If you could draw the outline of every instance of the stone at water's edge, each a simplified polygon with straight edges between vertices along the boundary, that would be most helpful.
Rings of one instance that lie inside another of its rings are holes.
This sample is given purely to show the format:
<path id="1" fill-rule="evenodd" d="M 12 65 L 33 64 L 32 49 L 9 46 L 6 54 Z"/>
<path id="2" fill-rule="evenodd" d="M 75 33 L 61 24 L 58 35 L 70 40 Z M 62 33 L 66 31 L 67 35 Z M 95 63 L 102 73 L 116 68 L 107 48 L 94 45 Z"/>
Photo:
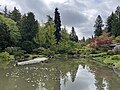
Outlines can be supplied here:
<path id="1" fill-rule="evenodd" d="M 113 71 L 120 76 L 120 68 L 117 68 L 113 67 Z"/>
<path id="2" fill-rule="evenodd" d="M 17 65 L 21 65 L 32 64 L 42 62 L 48 60 L 48 58 L 35 58 L 35 59 L 27 61 L 19 62 L 17 62 Z"/>

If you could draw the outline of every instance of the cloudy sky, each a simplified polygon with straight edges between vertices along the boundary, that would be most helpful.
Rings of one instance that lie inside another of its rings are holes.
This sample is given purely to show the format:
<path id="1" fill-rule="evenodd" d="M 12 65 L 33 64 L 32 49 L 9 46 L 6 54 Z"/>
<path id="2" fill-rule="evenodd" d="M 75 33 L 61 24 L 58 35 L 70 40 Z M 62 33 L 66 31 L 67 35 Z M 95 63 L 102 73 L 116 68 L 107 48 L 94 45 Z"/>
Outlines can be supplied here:
<path id="1" fill-rule="evenodd" d="M 97 15 L 101 15 L 101 18 L 102 16 L 104 22 L 106 22 L 106 18 L 110 15 L 113 10 L 114 12 L 116 8 L 119 4 L 120 6 L 120 0 L 0 0 L 0 6 L 1 4 L 0 10 L 2 10 L 4 6 L 8 5 L 7 6 L 9 10 L 12 10 L 15 5 L 22 13 L 26 13 L 31 11 L 35 13 L 37 19 L 42 23 L 44 23 L 47 19 L 46 15 L 50 15 L 54 17 L 54 11 L 55 7 L 58 7 L 60 14 L 62 22 L 62 25 L 67 27 L 68 31 L 69 33 L 70 31 L 72 26 L 75 27 L 76 32 L 79 37 L 79 39 L 83 37 L 84 35 L 87 38 L 92 36 L 94 31 L 93 24 L 94 26 L 94 22 L 97 16 Z"/>

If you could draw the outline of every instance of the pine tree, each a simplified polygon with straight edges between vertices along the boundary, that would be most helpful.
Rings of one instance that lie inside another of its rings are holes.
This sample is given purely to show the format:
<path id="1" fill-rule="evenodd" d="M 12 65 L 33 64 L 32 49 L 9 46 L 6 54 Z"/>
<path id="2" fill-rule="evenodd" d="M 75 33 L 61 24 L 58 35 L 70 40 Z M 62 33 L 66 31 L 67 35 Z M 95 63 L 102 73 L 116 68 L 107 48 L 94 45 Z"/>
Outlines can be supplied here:
<path id="1" fill-rule="evenodd" d="M 95 27 L 95 32 L 94 30 L 95 36 L 100 36 L 102 33 L 102 28 L 104 25 L 103 26 L 103 21 L 100 15 L 98 15 L 98 17 L 96 19 L 94 27 Z"/>
<path id="2" fill-rule="evenodd" d="M 66 41 L 70 40 L 69 33 L 67 31 L 65 26 L 61 31 L 61 40 Z"/>
<path id="3" fill-rule="evenodd" d="M 9 47 L 10 41 L 10 32 L 8 27 L 5 23 L 1 22 L 0 23 L 0 48 L 3 49 L 5 49 L 8 45 Z"/>
<path id="4" fill-rule="evenodd" d="M 73 41 L 78 42 L 78 36 L 77 36 L 74 28 L 73 26 L 70 34 L 70 40 Z"/>
<path id="5" fill-rule="evenodd" d="M 10 11 L 9 17 L 15 21 L 15 22 L 19 22 L 21 19 L 21 14 L 19 10 L 15 7 L 14 8 L 14 9 L 11 13 Z"/>
<path id="6" fill-rule="evenodd" d="M 82 41 L 85 42 L 85 38 L 84 35 Z"/>
<path id="7" fill-rule="evenodd" d="M 112 26 L 114 18 L 114 13 L 112 11 L 112 14 L 108 17 L 107 22 L 107 26 L 108 32 L 110 32 L 111 34 L 112 30 Z"/>
<path id="8" fill-rule="evenodd" d="M 112 35 L 114 35 L 116 37 L 120 35 L 120 7 L 118 6 L 115 12 L 113 21 L 112 26 Z"/>
<path id="9" fill-rule="evenodd" d="M 38 28 L 39 30 L 38 26 L 38 22 L 39 21 L 35 20 L 35 17 L 33 13 L 31 12 L 29 12 L 27 16 L 25 15 L 22 17 L 21 22 L 20 29 L 23 41 L 32 41 L 33 43 L 34 39 L 34 38 L 38 32 Z"/>
<path id="10" fill-rule="evenodd" d="M 58 12 L 58 8 L 55 8 L 55 16 L 54 21 L 56 30 L 55 33 L 55 37 L 57 41 L 57 45 L 60 40 L 61 38 L 60 30 L 61 32 L 61 26 L 60 13 Z"/>

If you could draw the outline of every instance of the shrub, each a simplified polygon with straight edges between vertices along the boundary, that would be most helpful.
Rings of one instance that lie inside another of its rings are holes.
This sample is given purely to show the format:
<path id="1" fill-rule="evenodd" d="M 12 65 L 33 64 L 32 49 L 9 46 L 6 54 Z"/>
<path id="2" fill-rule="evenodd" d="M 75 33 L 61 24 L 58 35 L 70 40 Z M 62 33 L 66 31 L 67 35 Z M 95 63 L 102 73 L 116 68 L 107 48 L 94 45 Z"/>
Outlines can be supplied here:
<path id="1" fill-rule="evenodd" d="M 107 53 L 100 53 L 100 57 L 104 57 L 107 56 Z"/>
<path id="2" fill-rule="evenodd" d="M 107 55 L 114 55 L 114 52 L 112 50 L 108 50 Z"/>
<path id="3" fill-rule="evenodd" d="M 0 54 L 0 60 L 6 61 L 10 60 L 10 56 L 8 52 L 3 52 L 1 53 Z"/>
<path id="4" fill-rule="evenodd" d="M 22 48 L 18 47 L 8 47 L 4 49 L 6 50 L 5 51 L 12 55 L 15 53 L 13 52 L 16 52 Z"/>
<path id="5" fill-rule="evenodd" d="M 46 49 L 42 47 L 40 47 L 38 48 L 33 50 L 33 53 L 36 54 L 44 55 L 46 53 Z"/>
<path id="6" fill-rule="evenodd" d="M 28 52 L 26 53 L 31 53 L 35 46 L 34 45 L 31 41 L 24 41 L 22 44 L 22 49 L 26 51 Z"/>
<path id="7" fill-rule="evenodd" d="M 76 52 L 79 54 L 81 54 L 85 52 L 85 50 L 84 49 L 80 49 Z"/>
<path id="8" fill-rule="evenodd" d="M 89 48 L 84 51 L 89 52 L 89 54 L 97 54 L 97 51 L 93 48 Z"/>
<path id="9" fill-rule="evenodd" d="M 45 53 L 46 56 L 51 57 L 55 55 L 55 52 L 50 50 L 51 49 L 47 49 Z"/>
<path id="10" fill-rule="evenodd" d="M 24 57 L 25 58 L 29 58 L 31 56 L 29 54 L 25 54 Z"/>
<path id="11" fill-rule="evenodd" d="M 120 55 L 115 55 L 110 58 L 113 60 L 120 60 Z"/>
<path id="12" fill-rule="evenodd" d="M 97 47 L 107 45 L 112 43 L 112 38 L 103 36 L 98 36 L 100 37 L 96 37 L 92 40 L 91 41 L 91 45 L 90 46 L 94 48 L 95 47 Z"/>
<path id="13" fill-rule="evenodd" d="M 103 46 L 97 47 L 98 50 L 102 52 L 108 52 L 108 50 L 112 49 L 110 47 L 106 45 L 107 46 Z"/>
<path id="14" fill-rule="evenodd" d="M 20 61 L 24 60 L 24 55 L 25 51 L 24 50 L 20 50 L 16 52 L 15 51 L 14 56 L 15 60 Z"/>

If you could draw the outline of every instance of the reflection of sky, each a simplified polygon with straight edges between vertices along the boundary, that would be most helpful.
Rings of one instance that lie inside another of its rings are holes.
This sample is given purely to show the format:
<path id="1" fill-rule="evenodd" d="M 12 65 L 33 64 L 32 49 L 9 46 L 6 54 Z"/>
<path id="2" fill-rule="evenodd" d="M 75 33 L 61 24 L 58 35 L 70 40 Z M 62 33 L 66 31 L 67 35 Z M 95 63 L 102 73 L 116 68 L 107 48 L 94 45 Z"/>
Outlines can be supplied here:
<path id="1" fill-rule="evenodd" d="M 93 73 L 91 73 L 88 67 L 87 68 L 86 66 L 84 70 L 83 67 L 80 65 L 78 69 L 78 71 L 74 82 L 72 82 L 70 77 L 70 73 L 66 74 L 68 75 L 68 81 L 67 81 L 65 86 L 64 84 L 64 80 L 61 80 L 61 90 L 96 90 L 95 82 L 95 78 Z"/>

